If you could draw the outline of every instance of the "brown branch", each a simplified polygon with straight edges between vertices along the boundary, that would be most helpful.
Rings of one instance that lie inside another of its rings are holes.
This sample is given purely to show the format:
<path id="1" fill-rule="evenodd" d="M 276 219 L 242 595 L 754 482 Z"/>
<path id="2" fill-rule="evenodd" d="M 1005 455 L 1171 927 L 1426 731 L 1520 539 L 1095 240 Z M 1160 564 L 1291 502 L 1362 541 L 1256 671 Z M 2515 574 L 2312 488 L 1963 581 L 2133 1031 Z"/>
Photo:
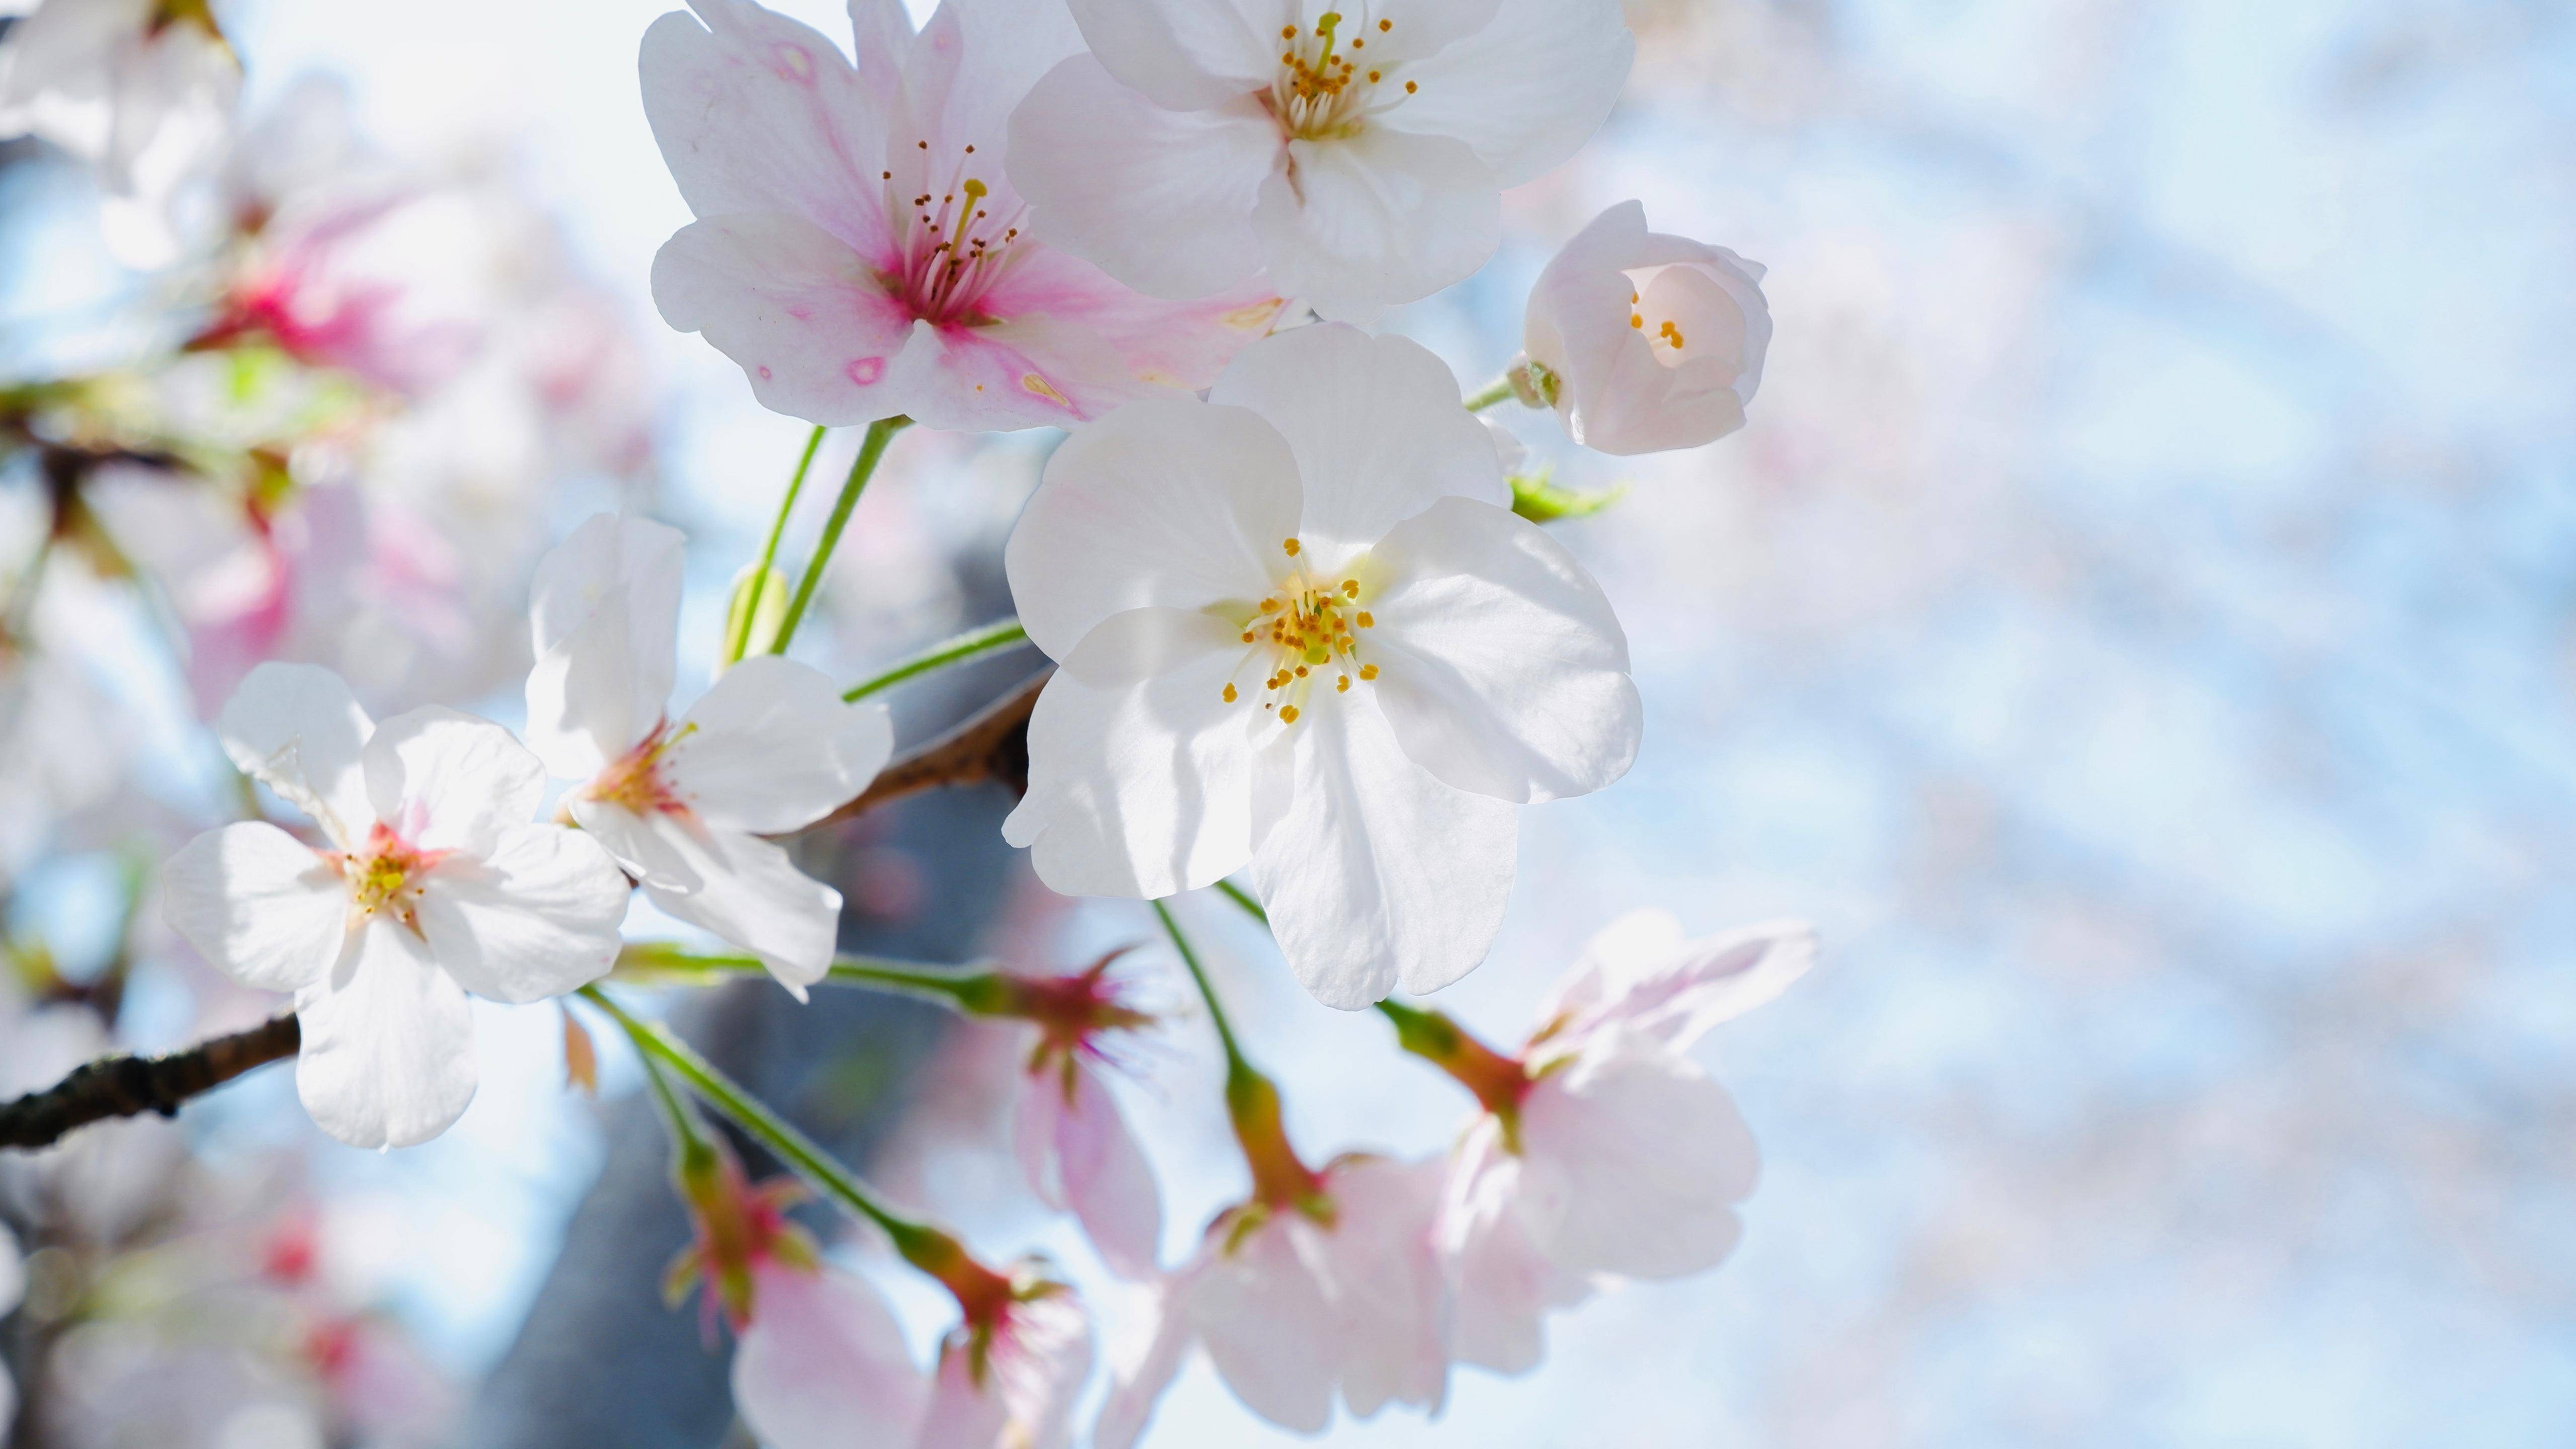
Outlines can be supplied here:
<path id="1" fill-rule="evenodd" d="M 297 1017 L 285 1013 L 252 1028 L 162 1056 L 116 1055 L 86 1063 L 53 1087 L 0 1104 L 0 1148 L 39 1148 L 52 1144 L 76 1128 L 105 1119 L 152 1112 L 173 1117 L 183 1102 L 265 1064 L 296 1055 L 301 1040 Z"/>
<path id="2" fill-rule="evenodd" d="M 937 787 L 999 781 L 1018 791 L 1026 790 L 1028 766 L 1027 725 L 1039 694 L 1052 670 L 1040 672 L 1018 688 L 942 736 L 895 759 L 859 795 L 808 829 L 847 821 L 887 803 Z"/>

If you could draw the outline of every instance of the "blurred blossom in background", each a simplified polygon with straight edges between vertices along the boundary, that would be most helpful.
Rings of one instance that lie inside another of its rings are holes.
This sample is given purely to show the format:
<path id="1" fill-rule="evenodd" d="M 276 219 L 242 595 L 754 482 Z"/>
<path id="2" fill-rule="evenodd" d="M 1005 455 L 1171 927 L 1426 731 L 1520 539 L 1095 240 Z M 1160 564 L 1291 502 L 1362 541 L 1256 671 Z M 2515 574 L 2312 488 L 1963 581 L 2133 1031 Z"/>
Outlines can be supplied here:
<path id="1" fill-rule="evenodd" d="M 1629 486 L 1618 507 L 1556 528 L 1605 584 L 1630 634 L 1649 721 L 1635 772 L 1613 790 L 1524 812 L 1521 878 L 1496 956 L 1438 1003 L 1503 1041 L 1610 916 L 1662 905 L 1697 933 L 1788 914 L 1821 927 L 1823 968 L 1704 1047 L 1765 1153 L 1741 1248 L 1718 1273 L 1606 1295 L 1550 1321 L 1548 1362 L 1516 1380 L 1462 1370 L 1444 1416 L 1338 1425 L 1336 1444 L 2535 1444 L 2576 1419 L 2576 908 L 2563 876 L 2576 851 L 2576 271 L 2576 15 L 2545 3 L 1631 0 L 1639 57 L 1627 98 L 1581 164 L 1507 196 L 1504 251 L 1466 288 L 1389 316 L 1477 386 L 1518 351 L 1527 289 L 1553 249 L 1614 201 L 1765 264 L 1776 338 L 1748 428 L 1719 448 L 1627 460 L 1580 454 L 1546 413 L 1493 412 L 1573 487 Z M 272 339 L 254 358 L 184 358 L 81 405 L 129 447 L 158 426 L 221 447 L 220 486 L 177 487 L 145 457 L 95 481 L 101 533 L 161 583 L 150 610 L 67 568 L 14 604 L 56 645 L 0 676 L 0 860 L 11 971 L 0 974 L 0 1095 L 50 1083 L 111 1039 L 151 1049 L 252 1022 L 270 1008 L 198 964 L 122 883 L 220 809 L 225 772 L 186 723 L 264 656 L 331 663 L 381 712 L 439 698 L 516 722 L 528 565 L 593 508 L 645 507 L 693 535 L 682 676 L 704 680 L 731 571 L 753 553 L 805 428 L 753 405 L 739 368 L 653 315 L 649 261 L 687 214 L 642 119 L 635 47 L 665 0 L 371 5 L 249 0 L 217 8 L 247 65 L 239 154 L 172 214 L 196 264 L 128 272 L 117 203 L 39 141 L 0 145 L 0 387 L 169 346 L 168 317 Z M 513 1339 L 601 1155 L 598 1107 L 564 1088 L 556 1009 L 476 1004 L 484 1086 L 459 1128 L 422 1150 L 381 1157 L 323 1143 L 273 1071 L 171 1122 L 120 1123 L 0 1165 L 0 1212 L 30 1250 L 10 1363 L 47 1335 L 47 1395 L 74 1445 L 436 1445 Z M 901 438 L 836 564 L 822 664 L 845 677 L 986 616 L 1004 537 L 1052 436 Z M 1300 1142 L 1423 1153 L 1450 1140 L 1466 1098 L 1390 1048 L 1384 1022 L 1317 1007 L 1218 901 L 1185 900 L 1253 1050 L 1283 1081 Z M 906 1119 L 869 1171 L 1000 1256 L 1042 1247 L 1102 1306 L 1113 1346 L 1144 1306 L 1021 1187 L 1006 1127 L 1017 1037 L 966 1024 L 902 1088 Z M 1241 1186 L 1198 1023 L 1118 1087 L 1165 1183 L 1167 1262 Z M 1060 902 L 1023 878 L 988 947 L 1015 964 L 1062 967 L 1151 934 L 1133 904 Z M 1149 1443 L 1300 1443 L 1251 1419 L 1200 1361 L 1184 1373 Z M 888 919 L 918 908 L 903 862 L 862 836 L 843 843 L 853 906 Z M 0 488 L 0 568 L 17 570 L 44 526 L 42 477 Z M 942 1322 L 933 1288 L 881 1274 L 921 1349 Z M 838 33 L 835 5 L 776 6 Z"/>

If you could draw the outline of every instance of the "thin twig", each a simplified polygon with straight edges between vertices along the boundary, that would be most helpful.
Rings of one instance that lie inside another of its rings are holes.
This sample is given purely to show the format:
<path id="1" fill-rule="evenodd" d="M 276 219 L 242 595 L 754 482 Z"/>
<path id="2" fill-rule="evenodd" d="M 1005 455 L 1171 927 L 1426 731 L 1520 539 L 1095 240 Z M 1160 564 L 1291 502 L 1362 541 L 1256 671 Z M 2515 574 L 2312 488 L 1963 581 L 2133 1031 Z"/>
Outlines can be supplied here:
<path id="1" fill-rule="evenodd" d="M 52 1144 L 76 1128 L 105 1119 L 153 1113 L 173 1117 L 183 1102 L 263 1065 L 296 1055 L 301 1040 L 297 1018 L 288 1012 L 252 1028 L 162 1056 L 119 1055 L 100 1058 L 77 1069 L 55 1086 L 0 1104 L 0 1148 L 38 1148 Z"/>
<path id="2" fill-rule="evenodd" d="M 895 800 L 938 787 L 998 781 L 1016 790 L 1026 790 L 1028 766 L 1027 725 L 1038 696 L 1053 671 L 1044 671 L 948 733 L 892 761 L 861 794 L 808 829 L 846 821 Z"/>

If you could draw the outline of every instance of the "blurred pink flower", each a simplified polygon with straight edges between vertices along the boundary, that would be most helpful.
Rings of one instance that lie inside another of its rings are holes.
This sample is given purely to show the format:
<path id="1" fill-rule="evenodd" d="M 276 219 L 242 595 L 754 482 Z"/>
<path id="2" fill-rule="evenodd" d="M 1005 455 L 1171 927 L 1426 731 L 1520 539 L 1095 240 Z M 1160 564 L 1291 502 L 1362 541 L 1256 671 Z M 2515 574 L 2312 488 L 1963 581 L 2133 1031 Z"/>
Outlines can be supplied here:
<path id="1" fill-rule="evenodd" d="M 1120 953 L 1112 952 L 1082 972 L 1064 976 L 1014 978 L 1021 1015 L 1038 1022 L 1039 1038 L 1022 1071 L 1015 1115 L 1016 1152 L 1033 1190 L 1049 1207 L 1074 1213 L 1107 1266 L 1123 1277 L 1140 1280 L 1156 1274 L 1163 1217 L 1159 1192 L 1144 1154 L 1119 1109 L 1100 1068 L 1108 1059 L 1105 1035 L 1148 1025 L 1152 1018 L 1126 1002 L 1108 971 Z"/>
<path id="2" fill-rule="evenodd" d="M 1443 1063 L 1486 1105 L 1457 1148 L 1443 1203 L 1440 1240 L 1456 1281 L 1458 1359 L 1507 1372 L 1527 1371 L 1542 1355 L 1542 1315 L 1585 1297 L 1596 1274 L 1659 1280 L 1704 1271 L 1732 1250 L 1741 1229 L 1732 1206 L 1752 1192 L 1759 1163 L 1755 1145 L 1727 1093 L 1683 1054 L 1709 1028 L 1772 998 L 1813 965 L 1815 934 L 1801 923 L 1774 923 L 1688 942 L 1669 913 L 1640 910 L 1605 927 L 1539 1015 L 1540 1025 L 1517 1058 L 1504 1058 L 1460 1035 Z"/>
<path id="3" fill-rule="evenodd" d="M 1137 1359 L 1120 1367 L 1095 1431 L 1095 1449 L 1124 1449 L 1136 1441 L 1193 1345 L 1204 1346 L 1222 1379 L 1249 1408 L 1274 1423 L 1311 1435 L 1328 1427 L 1336 1391 L 1352 1415 L 1367 1418 L 1392 1401 L 1437 1410 L 1446 1397 L 1450 1298 L 1432 1237 L 1445 1164 L 1437 1159 L 1410 1163 L 1353 1154 L 1326 1166 L 1307 1199 L 1276 1207 L 1257 1202 L 1230 1210 L 1211 1223 L 1197 1256 L 1161 1283 L 1154 1333 Z"/>
<path id="4" fill-rule="evenodd" d="M 856 65 L 821 34 L 745 0 L 691 0 L 697 15 L 667 14 L 646 33 L 641 54 L 645 106 L 666 160 L 697 220 L 673 236 L 654 262 L 653 293 L 673 328 L 699 332 L 743 367 L 762 405 L 819 423 L 849 424 L 903 414 L 937 429 L 981 430 L 1070 425 L 1140 396 L 1177 396 L 1206 385 L 1238 348 L 1268 331 L 1280 299 L 1246 267 L 1223 293 L 1185 304 L 1149 299 L 1025 233 L 1025 206 L 1005 173 L 1006 118 L 1039 74 L 1082 44 L 1057 0 L 947 0 L 916 36 L 900 0 L 853 0 Z"/>

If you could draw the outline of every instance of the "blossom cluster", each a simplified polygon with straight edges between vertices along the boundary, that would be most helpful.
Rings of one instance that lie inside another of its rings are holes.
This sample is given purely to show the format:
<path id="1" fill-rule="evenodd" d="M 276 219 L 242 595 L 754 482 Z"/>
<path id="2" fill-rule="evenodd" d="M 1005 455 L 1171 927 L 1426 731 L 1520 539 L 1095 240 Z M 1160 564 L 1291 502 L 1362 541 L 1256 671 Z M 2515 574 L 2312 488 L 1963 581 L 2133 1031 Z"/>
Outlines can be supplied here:
<path id="1" fill-rule="evenodd" d="M 851 47 L 748 0 L 693 0 L 643 33 L 638 73 L 653 137 L 692 216 L 653 259 L 654 305 L 729 357 L 767 409 L 868 436 L 798 585 L 772 566 L 804 470 L 732 600 L 712 683 L 678 702 L 684 541 L 626 488 L 539 558 L 549 479 L 642 475 L 620 350 L 579 287 L 518 264 L 535 228 L 500 224 L 472 181 L 395 175 L 339 143 L 322 162 L 230 117 L 240 62 L 202 0 L 48 0 L 0 39 L 0 129 L 41 136 L 91 163 L 130 255 L 174 262 L 200 300 L 181 344 L 118 375 L 47 380 L 0 393 L 0 425 L 50 472 L 44 550 L 66 539 L 148 583 L 176 616 L 194 703 L 243 784 L 239 814 L 167 854 L 157 890 L 169 927 L 231 982 L 292 999 L 298 1096 L 323 1133 L 360 1148 L 414 1146 L 454 1125 L 479 1084 L 470 998 L 521 1005 L 575 996 L 634 1046 L 670 1131 L 695 1234 L 671 1281 L 734 1331 L 737 1405 L 768 1444 L 1060 1445 L 1096 1364 L 1089 1308 L 1048 1262 L 993 1267 L 856 1179 L 600 982 L 758 969 L 800 999 L 828 981 L 905 991 L 1026 1028 L 1015 1123 L 1029 1185 L 1158 1305 L 1091 1435 L 1123 1446 L 1195 1349 L 1257 1415 L 1302 1431 L 1399 1403 L 1438 1411 L 1457 1363 L 1521 1373 L 1540 1359 L 1545 1319 L 1610 1281 L 1701 1272 L 1731 1249 L 1757 1160 L 1746 1124 L 1686 1049 L 1807 970 L 1815 943 L 1792 922 L 1692 941 L 1669 916 L 1626 917 L 1603 931 L 1518 1048 L 1499 1050 L 1421 1004 L 1493 951 L 1515 876 L 1520 808 L 1603 791 L 1637 758 L 1645 714 L 1611 595 L 1545 522 L 1567 509 L 1485 410 L 1516 400 L 1609 455 L 1697 446 L 1743 426 L 1771 333 L 1758 266 L 1615 205 L 1564 245 L 1529 293 L 1521 357 L 1476 395 L 1424 345 L 1370 326 L 1480 269 L 1500 246 L 1502 194 L 1573 157 L 1614 107 L 1635 48 L 1612 0 L 946 0 L 917 30 L 901 0 L 850 0 Z M 1215 1025 L 1249 1189 L 1169 1265 L 1152 1163 L 1107 1084 L 1120 1040 L 1157 1024 L 1112 958 L 1065 976 L 873 966 L 840 959 L 841 892 L 800 867 L 784 840 L 863 806 L 897 748 L 883 687 L 1025 638 L 1055 666 L 1025 714 L 1026 791 L 1001 831 L 1056 893 L 1153 902 Z M 787 653 L 871 472 L 900 430 L 1063 429 L 1001 558 L 1018 619 L 849 689 Z M 1325 1007 L 1376 1011 L 1477 1104 L 1451 1149 L 1419 1160 L 1348 1151 L 1312 1167 L 1289 1138 L 1284 1088 L 1252 1065 L 1164 899 L 1214 886 L 1263 919 L 1289 972 Z M 828 1256 L 699 1118 L 731 1116 L 957 1301 L 957 1321 L 925 1368 L 870 1285 Z M 727 951 L 625 937 L 634 895 Z M 460 711 L 519 677 L 522 727 Z M 38 688 L 45 653 L 13 636 L 14 688 Z M 274 123 L 313 130 L 318 91 Z"/>

